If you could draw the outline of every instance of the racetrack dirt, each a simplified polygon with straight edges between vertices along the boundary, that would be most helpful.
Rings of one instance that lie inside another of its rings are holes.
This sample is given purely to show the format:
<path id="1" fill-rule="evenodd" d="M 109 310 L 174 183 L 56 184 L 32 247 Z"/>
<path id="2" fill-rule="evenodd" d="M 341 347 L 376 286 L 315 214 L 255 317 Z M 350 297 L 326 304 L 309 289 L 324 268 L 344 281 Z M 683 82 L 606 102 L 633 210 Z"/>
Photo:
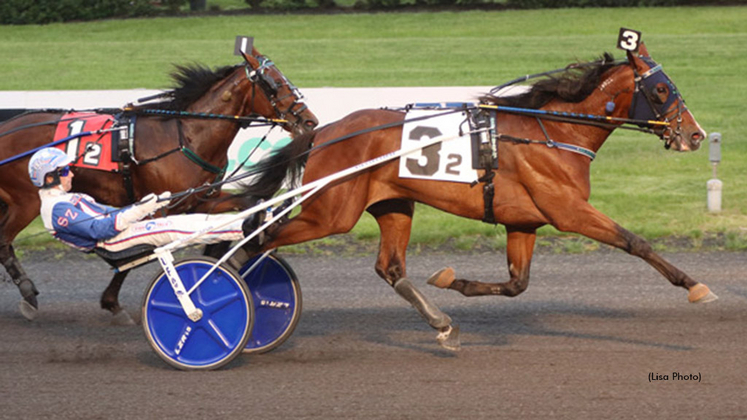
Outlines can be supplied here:
<path id="1" fill-rule="evenodd" d="M 686 291 L 674 287 L 644 262 L 618 251 L 571 255 L 538 254 L 534 259 L 529 289 L 517 298 L 467 298 L 450 291 L 437 290 L 425 284 L 427 276 L 448 263 L 462 278 L 506 281 L 505 255 L 497 253 L 423 253 L 408 257 L 408 277 L 460 325 L 462 349 L 456 354 L 438 348 L 433 330 L 373 272 L 374 255 L 359 257 L 284 255 L 301 279 L 304 300 L 302 320 L 290 340 L 270 354 L 240 357 L 223 370 L 212 372 L 180 372 L 169 367 L 150 349 L 140 326 L 110 327 L 108 314 L 98 308 L 98 299 L 111 275 L 102 261 L 67 252 L 57 256 L 52 252 L 28 254 L 22 262 L 40 290 L 40 314 L 34 322 L 25 321 L 17 311 L 18 293 L 14 285 L 0 282 L 0 419 L 36 418 L 123 419 L 163 418 L 402 419 L 507 419 L 530 418 L 592 419 L 608 418 L 723 419 L 747 418 L 747 253 L 666 254 L 667 259 L 696 279 L 707 284 L 721 299 L 706 305 L 688 304 Z M 121 301 L 138 322 L 141 295 L 158 267 L 152 264 L 133 273 L 124 285 Z"/>

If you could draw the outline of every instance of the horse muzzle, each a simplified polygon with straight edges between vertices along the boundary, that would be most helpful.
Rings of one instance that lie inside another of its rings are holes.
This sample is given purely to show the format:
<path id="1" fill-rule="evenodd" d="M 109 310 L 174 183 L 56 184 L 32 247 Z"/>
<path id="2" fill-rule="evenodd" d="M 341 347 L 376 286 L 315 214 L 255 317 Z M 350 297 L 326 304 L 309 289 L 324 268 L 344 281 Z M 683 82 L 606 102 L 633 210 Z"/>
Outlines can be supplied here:
<path id="1" fill-rule="evenodd" d="M 305 117 L 302 115 L 298 115 L 296 122 L 292 126 L 292 131 L 295 136 L 303 135 L 312 131 L 318 126 L 319 122 L 313 114 Z"/>
<path id="2" fill-rule="evenodd" d="M 677 133 L 667 130 L 662 137 L 665 143 L 665 148 L 677 151 L 695 151 L 699 149 L 703 140 L 706 138 L 706 134 L 703 130 L 699 130 L 689 133 Z"/>

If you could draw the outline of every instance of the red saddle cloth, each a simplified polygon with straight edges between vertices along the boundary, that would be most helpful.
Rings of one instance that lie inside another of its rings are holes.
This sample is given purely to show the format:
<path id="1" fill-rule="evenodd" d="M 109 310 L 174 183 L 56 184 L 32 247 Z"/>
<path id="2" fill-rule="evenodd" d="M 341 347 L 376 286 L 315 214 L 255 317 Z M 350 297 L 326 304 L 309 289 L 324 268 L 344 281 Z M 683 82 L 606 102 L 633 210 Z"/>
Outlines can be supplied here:
<path id="1" fill-rule="evenodd" d="M 115 172 L 119 170 L 118 163 L 113 161 L 112 131 L 107 131 L 99 134 L 79 136 L 55 146 L 75 159 L 71 166 Z M 86 112 L 72 112 L 64 115 L 57 126 L 53 141 L 59 140 L 85 132 L 110 129 L 116 120 L 112 115 L 101 114 Z"/>

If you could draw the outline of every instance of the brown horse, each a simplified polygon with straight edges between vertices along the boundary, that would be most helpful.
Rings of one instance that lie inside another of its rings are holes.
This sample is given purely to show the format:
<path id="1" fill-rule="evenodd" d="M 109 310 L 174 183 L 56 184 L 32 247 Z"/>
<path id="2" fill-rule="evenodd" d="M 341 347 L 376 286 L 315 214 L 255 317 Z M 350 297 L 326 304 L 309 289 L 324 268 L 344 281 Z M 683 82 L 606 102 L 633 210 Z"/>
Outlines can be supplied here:
<path id="1" fill-rule="evenodd" d="M 506 226 L 509 281 L 489 283 L 456 278 L 452 269 L 438 270 L 428 283 L 470 296 L 491 295 L 517 296 L 527 288 L 536 232 L 539 227 L 549 224 L 564 232 L 574 232 L 618 248 L 643 259 L 654 267 L 674 285 L 688 289 L 690 302 L 702 302 L 716 299 L 706 286 L 695 281 L 656 254 L 645 240 L 621 227 L 587 202 L 590 192 L 590 161 L 614 129 L 626 120 L 648 125 L 673 150 L 697 150 L 705 135 L 671 82 L 641 47 L 640 55 L 628 53 L 628 61 L 613 62 L 610 55 L 559 76 L 537 82 L 524 94 L 503 99 L 489 95 L 480 99 L 486 107 L 506 106 L 606 116 L 611 123 L 583 125 L 561 120 L 540 121 L 533 115 L 497 112 L 498 169 L 481 178 L 494 187 L 494 197 L 485 204 L 484 188 L 471 188 L 469 184 L 400 178 L 397 161 L 383 163 L 356 176 L 343 179 L 304 202 L 302 211 L 268 234 L 268 240 L 261 248 L 269 249 L 350 231 L 365 210 L 374 216 L 382 231 L 375 271 L 422 314 L 433 328 L 440 330 L 439 340 L 447 347 L 458 347 L 458 339 L 449 318 L 423 297 L 406 278 L 405 252 L 409 239 L 415 202 L 420 202 L 459 216 L 480 220 L 491 210 L 495 221 Z M 304 184 L 399 149 L 405 113 L 389 110 L 361 110 L 317 130 L 310 136 L 295 139 L 293 143 L 269 158 L 266 173 L 247 193 L 267 196 L 288 169 L 298 170 L 304 159 L 296 159 L 290 167 L 288 157 L 308 151 L 312 141 L 314 146 L 305 163 Z M 550 139 L 569 147 L 547 147 Z M 568 150 L 574 148 L 587 152 L 575 153 Z M 347 138 L 345 142 L 332 141 Z"/>
<path id="2" fill-rule="evenodd" d="M 178 67 L 173 77 L 178 86 L 165 94 L 167 101 L 138 107 L 131 110 L 137 117 L 134 133 L 134 162 L 131 168 L 131 190 L 129 195 L 121 174 L 74 167 L 73 191 L 87 193 L 100 202 L 122 207 L 152 192 L 183 191 L 213 182 L 227 164 L 227 150 L 240 128 L 236 120 L 222 119 L 172 118 L 174 114 L 200 113 L 235 116 L 258 116 L 285 121 L 281 126 L 296 135 L 313 129 L 319 122 L 304 103 L 298 91 L 273 63 L 253 49 L 242 64 L 211 70 L 200 66 Z M 0 167 L 0 260 L 19 288 L 26 302 L 36 308 L 38 292 L 16 258 L 11 242 L 39 213 L 40 201 L 37 188 L 30 183 L 27 167 L 29 156 Z M 0 161 L 50 143 L 63 112 L 27 112 L 0 125 Z M 183 199 L 169 213 L 200 212 L 222 212 L 246 207 L 245 199 L 225 197 L 225 193 L 212 192 L 211 197 L 226 199 L 206 201 L 205 194 L 196 194 Z M 102 296 L 101 306 L 115 314 L 120 313 L 118 294 L 125 272 L 117 274 Z M 149 110 L 162 112 L 166 116 L 148 114 Z"/>

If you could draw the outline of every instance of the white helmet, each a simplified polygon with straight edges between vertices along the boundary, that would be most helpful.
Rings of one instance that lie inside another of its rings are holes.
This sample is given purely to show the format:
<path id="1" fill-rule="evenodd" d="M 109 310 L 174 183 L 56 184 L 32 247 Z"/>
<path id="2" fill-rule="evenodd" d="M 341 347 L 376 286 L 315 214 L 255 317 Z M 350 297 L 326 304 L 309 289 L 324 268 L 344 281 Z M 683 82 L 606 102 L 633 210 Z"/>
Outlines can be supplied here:
<path id="1" fill-rule="evenodd" d="M 46 175 L 70 164 L 73 160 L 64 151 L 51 147 L 38 150 L 31 158 L 28 166 L 29 176 L 33 184 L 40 188 L 44 186 Z"/>

